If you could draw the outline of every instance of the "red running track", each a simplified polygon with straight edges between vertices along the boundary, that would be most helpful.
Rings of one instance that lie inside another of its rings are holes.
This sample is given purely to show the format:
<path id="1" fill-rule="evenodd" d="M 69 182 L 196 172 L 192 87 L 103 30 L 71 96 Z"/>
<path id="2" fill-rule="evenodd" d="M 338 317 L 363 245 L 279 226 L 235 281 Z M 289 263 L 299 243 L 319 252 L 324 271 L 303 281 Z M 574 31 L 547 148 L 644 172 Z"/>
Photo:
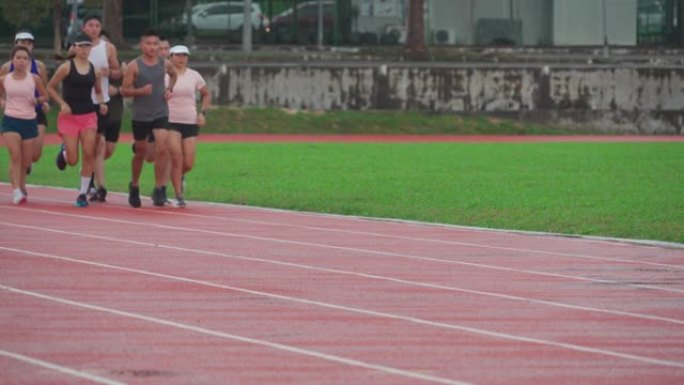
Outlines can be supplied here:
<path id="1" fill-rule="evenodd" d="M 190 202 L 187 209 L 155 208 L 146 200 L 142 209 L 131 209 L 122 195 L 112 194 L 110 202 L 81 209 L 72 206 L 74 191 L 32 187 L 28 205 L 12 206 L 9 186 L 0 183 L 0 384 L 11 384 L 371 384 L 684 384 L 684 249 L 605 241 L 291 212 L 248 207 Z"/>

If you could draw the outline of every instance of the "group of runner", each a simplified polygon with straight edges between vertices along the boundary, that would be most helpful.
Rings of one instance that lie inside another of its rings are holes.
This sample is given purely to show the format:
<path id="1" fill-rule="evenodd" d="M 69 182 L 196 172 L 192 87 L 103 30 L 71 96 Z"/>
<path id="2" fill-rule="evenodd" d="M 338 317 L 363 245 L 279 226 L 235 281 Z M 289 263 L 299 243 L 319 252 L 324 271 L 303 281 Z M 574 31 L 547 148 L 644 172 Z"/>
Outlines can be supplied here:
<path id="1" fill-rule="evenodd" d="M 80 147 L 81 166 L 79 191 L 74 205 L 85 208 L 91 202 L 105 202 L 107 195 L 104 161 L 112 156 L 119 139 L 124 97 L 132 98 L 133 154 L 128 202 L 133 207 L 140 207 L 140 176 L 145 160 L 154 162 L 155 185 L 150 198 L 155 206 L 172 205 L 185 208 L 184 189 L 184 175 L 194 167 L 196 140 L 200 126 L 205 124 L 205 113 L 210 103 L 210 95 L 205 81 L 198 72 L 188 67 L 189 49 L 183 45 L 170 46 L 154 29 L 143 31 L 140 40 L 141 55 L 127 64 L 119 61 L 116 47 L 108 41 L 98 15 L 84 18 L 82 33 L 73 42 L 68 60 L 59 66 L 49 81 L 45 65 L 32 57 L 34 38 L 28 30 L 17 33 L 9 61 L 0 70 L 0 98 L 3 109 L 2 134 L 10 155 L 10 174 L 14 204 L 27 203 L 26 176 L 30 173 L 32 164 L 41 157 L 50 98 L 59 108 L 57 128 L 63 143 L 56 157 L 56 165 L 61 170 L 78 164 Z M 166 186 L 170 180 L 173 186 L 175 199 L 172 203 L 167 200 Z M 198 110 L 197 103 L 198 92 L 202 101 Z"/>

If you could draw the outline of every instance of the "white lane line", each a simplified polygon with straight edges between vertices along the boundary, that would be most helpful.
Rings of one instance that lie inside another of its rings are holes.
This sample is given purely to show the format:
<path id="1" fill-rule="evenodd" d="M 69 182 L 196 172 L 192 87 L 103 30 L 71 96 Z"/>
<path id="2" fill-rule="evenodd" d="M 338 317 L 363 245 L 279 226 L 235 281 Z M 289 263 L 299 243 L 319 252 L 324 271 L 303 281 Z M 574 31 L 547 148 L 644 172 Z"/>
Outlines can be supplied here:
<path id="1" fill-rule="evenodd" d="M 77 377 L 92 381 L 97 383 L 109 385 L 125 385 L 125 383 L 120 382 L 109 379 L 88 373 L 76 370 L 48 362 L 23 355 L 0 349 L 0 356 L 6 357 L 26 363 L 72 376 L 73 377 Z"/>
<path id="2" fill-rule="evenodd" d="M 684 265 L 679 265 L 619 258 L 595 256 L 584 254 L 572 253 L 544 250 L 489 245 L 477 243 L 464 242 L 417 237 L 403 236 L 391 234 L 330 228 L 314 226 L 295 225 L 284 223 L 237 218 L 196 214 L 174 211 L 156 211 L 165 214 L 205 219 L 264 225 L 278 227 L 293 228 L 305 230 L 321 231 L 355 235 L 361 235 L 385 238 L 405 240 L 439 244 L 489 249 L 493 250 L 510 251 L 564 257 L 591 260 L 614 262 L 642 265 L 672 269 L 684 270 Z"/>
<path id="3" fill-rule="evenodd" d="M 219 207 L 236 209 L 244 211 L 257 211 L 271 213 L 277 213 L 308 218 L 326 218 L 339 219 L 348 222 L 354 221 L 366 223 L 370 221 L 394 226 L 410 226 L 422 228 L 429 227 L 439 229 L 464 232 L 483 233 L 494 233 L 498 235 L 510 237 L 519 236 L 536 236 L 557 238 L 562 239 L 624 247 L 631 247 L 664 248 L 684 250 L 684 244 L 672 242 L 638 239 L 619 238 L 573 234 L 491 228 L 431 222 L 423 222 L 415 220 L 407 220 L 391 218 L 367 217 L 363 216 L 300 211 L 276 208 L 243 205 L 229 203 L 198 201 L 193 201 L 193 205 L 200 205 L 206 207 Z M 73 189 L 53 186 L 29 185 L 29 186 L 45 190 L 73 191 Z M 121 198 L 120 202 L 126 205 L 126 193 L 112 192 L 112 196 L 117 196 Z M 36 197 L 37 200 L 51 201 L 64 203 L 64 200 L 41 197 Z M 545 253 L 545 250 L 529 250 L 533 252 Z M 1 185 L 11 186 L 5 182 L 0 182 Z M 10 194 L 1 194 L 0 195 L 11 196 Z M 143 207 L 144 211 L 151 210 Z"/>
<path id="4" fill-rule="evenodd" d="M 174 211 L 142 208 L 141 211 L 149 211 L 166 215 L 172 215 L 208 219 L 275 226 L 288 228 L 360 235 L 425 242 L 430 243 L 480 248 L 493 250 L 510 251 L 581 259 L 624 263 L 680 270 L 684 270 L 684 265 L 680 265 L 610 257 L 593 256 L 587 254 L 569 253 L 556 251 L 488 245 L 486 244 L 452 241 L 418 237 L 402 236 L 391 234 L 338 229 L 314 226 L 293 225 L 285 223 L 216 216 L 212 216 Z M 317 217 L 329 217 L 347 219 L 367 222 L 371 219 L 335 215 L 331 214 L 301 213 L 294 212 L 295 214 Z M 478 232 L 495 232 L 504 235 L 512 235 L 513 233 L 500 230 L 463 228 L 468 231 Z M 403 221 L 399 223 L 420 226 L 433 226 L 439 228 L 446 228 L 431 223 L 422 224 L 409 221 Z M 254 207 L 262 211 L 269 211 L 289 213 L 293 212 L 285 210 Z M 41 200 L 57 202 L 62 202 L 61 200 L 46 198 L 36 198 Z M 215 204 L 205 203 L 206 206 L 219 205 L 232 206 L 228 204 Z M 548 234 L 542 233 L 538 234 L 534 233 L 530 236 L 543 236 Z M 602 243 L 616 243 L 608 241 L 598 241 Z M 582 241 L 589 241 L 596 242 L 596 240 L 588 240 L 582 239 Z M 383 223 L 395 224 L 389 221 L 385 221 Z M 640 247 L 652 247 L 653 245 L 642 246 Z M 456 230 L 463 230 L 460 226 Z"/>
<path id="5" fill-rule="evenodd" d="M 0 290 L 5 290 L 9 292 L 46 300 L 74 307 L 91 310 L 144 321 L 202 334 L 265 347 L 272 349 L 320 359 L 348 366 L 358 367 L 398 376 L 434 383 L 453 385 L 469 385 L 469 383 L 420 373 L 362 361 L 283 344 L 238 335 L 214 330 L 131 312 L 89 304 L 16 288 L 0 284 Z"/>
<path id="6" fill-rule="evenodd" d="M 274 238 L 254 236 L 241 234 L 165 225 L 146 222 L 139 222 L 100 217 L 92 215 L 80 215 L 40 209 L 31 209 L 19 207 L 0 206 L 0 209 L 19 211 L 25 211 L 90 220 L 95 220 L 112 223 L 150 227 L 168 230 L 173 230 L 198 233 L 268 242 L 309 247 L 313 247 L 382 256 L 396 258 L 465 266 L 498 271 L 564 279 L 602 284 L 636 288 L 684 294 L 684 289 L 669 288 L 650 284 L 631 283 L 612 280 L 545 272 L 535 270 L 511 268 L 493 265 L 455 260 L 429 257 L 407 254 L 371 250 L 358 248 L 337 246 L 307 242 L 283 240 Z"/>
<path id="7" fill-rule="evenodd" d="M 0 225 L 30 230 L 55 233 L 69 236 L 102 240 L 139 246 L 163 248 L 170 250 L 222 258 L 269 264 L 302 270 L 308 270 L 350 276 L 397 283 L 405 285 L 456 292 L 522 302 L 569 309 L 594 313 L 599 313 L 623 317 L 628 317 L 684 325 L 684 320 L 647 314 L 597 308 L 546 300 L 540 300 L 528 297 L 517 296 L 437 284 L 403 279 L 372 274 L 301 264 L 280 261 L 204 250 L 156 243 L 134 241 L 120 238 L 87 234 L 70 231 L 65 231 L 47 228 L 10 223 L 0 223 Z M 25 251 L 0 246 L 0 249 L 21 252 Z"/>
<path id="8" fill-rule="evenodd" d="M 407 322 L 414 324 L 456 331 L 499 339 L 542 345 L 568 350 L 606 356 L 662 366 L 684 368 L 684 362 L 665 360 L 579 345 L 492 331 L 455 324 L 433 321 L 414 317 L 335 304 L 248 289 L 178 276 L 159 273 L 143 270 L 75 259 L 30 251 L 0 247 L 2 249 L 34 256 L 45 257 L 115 270 L 198 285 L 232 291 L 284 301 L 291 302 L 369 316 Z"/>

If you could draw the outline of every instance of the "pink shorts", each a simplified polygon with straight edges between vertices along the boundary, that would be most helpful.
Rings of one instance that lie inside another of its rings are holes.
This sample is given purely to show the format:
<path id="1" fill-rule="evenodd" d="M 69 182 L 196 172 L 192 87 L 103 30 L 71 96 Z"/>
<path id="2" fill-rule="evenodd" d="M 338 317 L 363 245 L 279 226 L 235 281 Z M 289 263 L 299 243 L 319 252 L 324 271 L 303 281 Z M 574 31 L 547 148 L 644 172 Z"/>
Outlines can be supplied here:
<path id="1" fill-rule="evenodd" d="M 57 125 L 59 134 L 62 135 L 78 137 L 82 131 L 93 129 L 93 130 L 97 130 L 97 116 L 95 112 L 90 112 L 92 113 L 73 115 L 75 114 L 59 114 L 58 116 Z"/>

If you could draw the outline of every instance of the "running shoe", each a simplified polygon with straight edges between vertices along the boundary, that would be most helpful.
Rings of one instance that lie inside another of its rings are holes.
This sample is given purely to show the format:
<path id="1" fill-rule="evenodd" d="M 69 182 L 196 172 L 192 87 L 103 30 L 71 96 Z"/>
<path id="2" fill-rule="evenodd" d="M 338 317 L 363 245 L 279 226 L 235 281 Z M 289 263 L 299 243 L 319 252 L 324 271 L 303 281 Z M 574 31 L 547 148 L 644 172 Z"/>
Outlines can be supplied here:
<path id="1" fill-rule="evenodd" d="M 162 188 L 156 186 L 153 190 L 151 197 L 152 201 L 155 206 L 164 206 L 166 201 L 163 195 L 163 193 Z"/>
<path id="2" fill-rule="evenodd" d="M 183 197 L 177 197 L 175 201 L 173 203 L 173 207 L 180 208 L 184 208 L 186 207 L 186 203 Z"/>
<path id="3" fill-rule="evenodd" d="M 20 190 L 15 190 L 13 196 L 13 203 L 16 205 L 24 204 L 27 203 L 27 196 Z"/>
<path id="4" fill-rule="evenodd" d="M 57 168 L 62 171 L 66 169 L 67 163 L 64 154 L 65 146 L 66 145 L 62 144 L 58 153 L 55 160 Z"/>
<path id="5" fill-rule="evenodd" d="M 107 191 L 105 187 L 100 187 L 96 189 L 96 191 L 90 196 L 89 201 L 92 202 L 106 202 Z"/>
<path id="6" fill-rule="evenodd" d="M 27 176 L 31 174 L 32 168 L 32 164 L 28 166 L 26 170 L 26 174 Z"/>
<path id="7" fill-rule="evenodd" d="M 75 206 L 80 207 L 86 207 L 89 205 L 88 200 L 86 194 L 79 194 L 75 202 Z"/>
<path id="8" fill-rule="evenodd" d="M 167 186 L 165 185 L 160 188 L 161 190 L 161 196 L 165 205 L 171 205 L 172 203 L 167 197 Z"/>
<path id="9" fill-rule="evenodd" d="M 132 144 L 131 142 L 131 149 L 133 154 L 135 155 L 136 153 L 136 146 L 134 141 Z"/>
<path id="10" fill-rule="evenodd" d="M 141 207 L 141 202 L 139 192 L 139 187 L 134 187 L 131 182 L 130 184 L 129 182 L 129 196 L 128 200 L 130 205 L 135 208 L 137 208 Z"/>

